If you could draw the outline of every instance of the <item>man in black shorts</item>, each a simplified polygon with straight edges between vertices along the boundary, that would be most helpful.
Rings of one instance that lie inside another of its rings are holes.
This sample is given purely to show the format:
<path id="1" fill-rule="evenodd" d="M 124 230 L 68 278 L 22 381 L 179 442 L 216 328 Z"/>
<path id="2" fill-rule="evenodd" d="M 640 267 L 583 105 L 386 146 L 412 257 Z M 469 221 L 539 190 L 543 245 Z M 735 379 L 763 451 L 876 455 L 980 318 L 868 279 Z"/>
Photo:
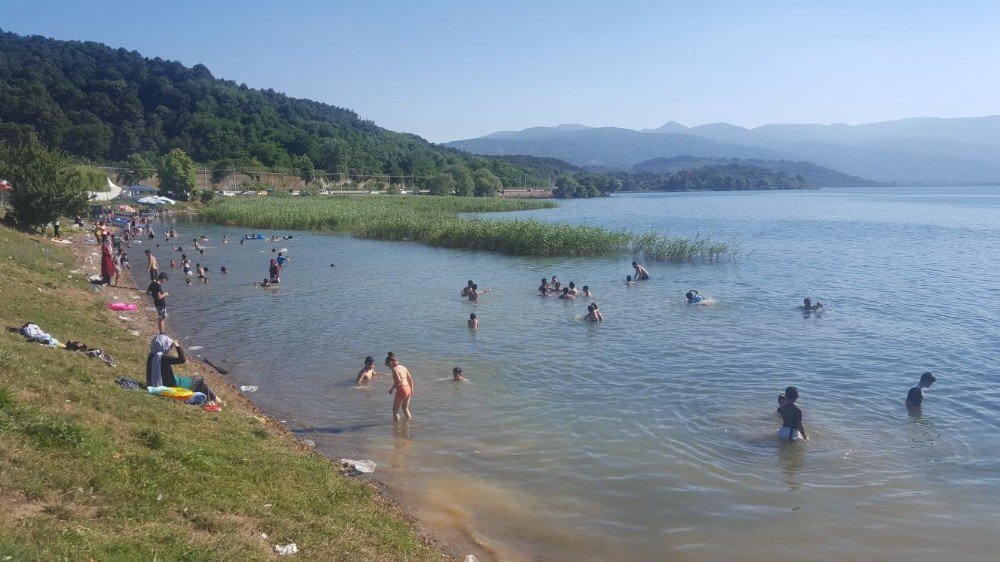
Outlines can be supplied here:
<path id="1" fill-rule="evenodd" d="M 163 290 L 162 283 L 168 280 L 168 276 L 165 272 L 161 272 L 154 281 L 152 281 L 147 289 L 146 293 L 151 295 L 158 315 L 158 329 L 160 334 L 164 334 L 164 327 L 167 316 L 166 307 L 166 297 L 170 294 Z"/>

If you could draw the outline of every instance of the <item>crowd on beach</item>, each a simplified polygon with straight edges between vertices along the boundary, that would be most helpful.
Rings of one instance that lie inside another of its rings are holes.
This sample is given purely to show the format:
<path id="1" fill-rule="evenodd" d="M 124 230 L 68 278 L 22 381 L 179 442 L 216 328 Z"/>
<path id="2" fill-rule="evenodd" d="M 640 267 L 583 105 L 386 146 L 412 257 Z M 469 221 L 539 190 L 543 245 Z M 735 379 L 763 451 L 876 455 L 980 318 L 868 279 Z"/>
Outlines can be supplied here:
<path id="1" fill-rule="evenodd" d="M 187 361 L 183 347 L 165 334 L 168 291 L 164 288 L 170 277 L 161 269 L 152 248 L 146 248 L 144 252 L 149 283 L 146 290 L 157 313 L 159 334 L 151 342 L 147 366 L 146 387 L 181 387 L 203 396 L 208 405 L 216 405 L 221 401 L 200 377 L 182 377 L 173 375 L 173 367 Z M 126 249 L 135 240 L 145 236 L 152 242 L 157 238 L 151 223 L 141 220 L 133 220 L 123 227 L 121 236 L 114 240 L 104 222 L 100 221 L 95 228 L 95 235 L 102 249 L 101 283 L 117 285 L 120 270 L 130 270 Z M 394 394 L 392 413 L 394 422 L 411 419 L 410 402 L 413 395 L 413 375 L 390 350 L 384 362 L 393 381 L 388 393 Z M 554 274 L 549 278 L 542 278 L 537 294 L 542 297 L 554 296 L 565 301 L 580 299 L 590 300 L 583 322 L 600 323 L 605 319 L 588 284 L 579 288 L 573 280 L 564 286 Z M 808 440 L 807 434 L 802 422 L 803 414 L 797 403 L 800 394 L 796 386 L 788 386 L 779 397 L 777 412 L 782 420 L 778 435 L 784 441 Z M 273 258 L 269 258 L 268 275 L 254 286 L 274 287 L 281 283 L 281 271 L 289 260 L 286 249 L 272 248 Z M 184 247 L 169 245 L 174 252 L 181 252 L 180 261 L 186 284 L 190 285 L 195 272 L 202 284 L 208 284 L 208 267 L 197 262 L 193 272 Z M 930 372 L 925 372 L 907 395 L 904 405 L 911 410 L 920 410 L 923 400 L 923 390 L 931 386 L 936 379 Z M 373 357 L 367 356 L 355 380 L 357 386 L 369 386 L 380 373 L 375 371 Z M 625 277 L 626 287 L 650 281 L 651 277 L 647 269 L 636 261 L 631 261 L 632 272 Z M 491 288 L 481 289 L 471 278 L 460 292 L 460 297 L 474 302 L 491 292 Z M 818 314 L 824 311 L 824 304 L 809 297 L 797 308 L 807 314 Z M 687 304 L 714 304 L 714 300 L 701 294 L 697 289 L 691 289 L 684 296 Z M 249 240 L 266 241 L 292 240 L 294 236 L 267 236 L 260 234 L 246 234 L 240 240 L 240 246 Z M 192 239 L 193 249 L 202 257 L 205 253 L 207 236 Z M 470 330 L 480 330 L 480 319 L 472 312 L 466 323 Z M 458 384 L 466 380 L 460 367 L 452 369 L 452 380 Z M 177 236 L 176 229 L 171 228 L 163 234 L 164 241 L 171 243 Z M 170 269 L 176 268 L 176 260 L 170 259 Z M 229 244 L 228 236 L 224 236 L 221 243 Z M 220 273 L 227 274 L 226 267 L 220 267 Z"/>

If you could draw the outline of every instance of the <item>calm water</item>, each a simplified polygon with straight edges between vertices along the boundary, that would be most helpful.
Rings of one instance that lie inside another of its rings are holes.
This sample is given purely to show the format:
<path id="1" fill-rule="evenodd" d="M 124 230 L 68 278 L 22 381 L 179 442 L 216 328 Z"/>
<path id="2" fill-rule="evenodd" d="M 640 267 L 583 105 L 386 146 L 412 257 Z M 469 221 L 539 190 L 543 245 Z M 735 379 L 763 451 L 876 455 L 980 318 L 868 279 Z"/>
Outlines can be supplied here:
<path id="1" fill-rule="evenodd" d="M 376 473 L 418 518 L 465 554 L 508 560 L 994 560 L 1000 557 L 1000 486 L 998 272 L 1000 268 L 1000 188 L 916 188 L 774 192 L 624 195 L 608 199 L 564 202 L 559 209 L 524 213 L 542 219 L 741 240 L 745 255 L 738 261 L 711 264 L 648 264 L 653 279 L 633 288 L 624 285 L 629 259 L 527 259 L 297 232 L 294 241 L 237 243 L 246 230 L 180 223 L 181 240 L 205 233 L 211 246 L 199 260 L 212 268 L 211 285 L 182 288 L 179 275 L 171 281 L 171 323 L 209 358 L 227 363 L 236 382 L 260 386 L 253 399 L 335 458 L 370 458 L 379 463 Z M 386 376 L 361 391 L 352 384 L 366 354 L 381 360 L 391 348 L 415 375 L 414 422 L 393 429 Z M 777 441 L 776 397 L 789 383 L 799 386 L 809 442 L 789 445 Z M 607 321 L 598 326 L 582 323 L 588 301 L 536 297 L 540 277 L 590 285 Z M 278 290 L 255 289 L 250 282 L 265 276 L 272 248 L 288 248 L 291 257 Z M 906 392 L 926 369 L 939 378 L 927 393 L 923 415 L 909 415 L 903 405 Z M 469 278 L 492 291 L 474 304 L 457 296 Z M 824 314 L 805 316 L 793 308 L 809 295 L 828 305 Z M 717 302 L 709 306 L 688 306 L 682 294 L 694 287 Z M 447 381 L 452 366 L 462 366 L 470 382 L 458 386 Z M 465 328 L 470 311 L 482 320 L 478 334 Z M 219 245 L 223 233 L 235 241 Z"/>

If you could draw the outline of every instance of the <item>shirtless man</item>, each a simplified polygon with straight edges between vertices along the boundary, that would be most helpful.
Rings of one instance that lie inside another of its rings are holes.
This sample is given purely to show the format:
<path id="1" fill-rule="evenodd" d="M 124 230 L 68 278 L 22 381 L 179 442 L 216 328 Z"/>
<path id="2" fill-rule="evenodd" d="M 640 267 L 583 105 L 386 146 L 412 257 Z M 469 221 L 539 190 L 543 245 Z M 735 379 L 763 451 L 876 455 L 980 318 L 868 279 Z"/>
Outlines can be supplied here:
<path id="1" fill-rule="evenodd" d="M 467 295 L 469 301 L 478 301 L 479 297 L 491 291 L 492 290 L 488 288 L 482 291 L 478 290 L 478 284 L 474 284 L 468 289 L 470 289 Z"/>
<path id="2" fill-rule="evenodd" d="M 648 271 L 642 266 L 635 261 L 633 261 L 631 266 L 635 269 L 635 274 L 634 278 L 636 281 L 643 280 L 648 280 L 649 276 Z"/>
<path id="3" fill-rule="evenodd" d="M 395 355 L 391 355 L 385 360 L 392 371 L 393 381 L 393 386 L 389 389 L 389 393 L 396 393 L 393 404 L 393 421 L 396 422 L 400 421 L 399 410 L 402 408 L 406 421 L 413 419 L 408 406 L 413 393 L 413 382 L 412 377 L 407 368 L 399 363 L 398 359 Z"/>
<path id="4" fill-rule="evenodd" d="M 147 249 L 144 252 L 147 258 L 147 271 L 149 274 L 151 282 L 155 282 L 158 275 L 158 262 L 156 257 L 152 254 L 151 250 Z"/>
<path id="5" fill-rule="evenodd" d="M 374 360 L 372 356 L 366 356 L 364 366 L 359 372 L 356 379 L 356 386 L 363 386 L 369 384 L 375 376 L 380 374 L 375 371 L 374 366 Z"/>
<path id="6" fill-rule="evenodd" d="M 474 284 L 473 280 L 469 279 L 467 283 L 467 286 L 463 288 L 460 294 L 460 296 L 465 297 L 467 297 L 469 294 L 473 289 Z"/>

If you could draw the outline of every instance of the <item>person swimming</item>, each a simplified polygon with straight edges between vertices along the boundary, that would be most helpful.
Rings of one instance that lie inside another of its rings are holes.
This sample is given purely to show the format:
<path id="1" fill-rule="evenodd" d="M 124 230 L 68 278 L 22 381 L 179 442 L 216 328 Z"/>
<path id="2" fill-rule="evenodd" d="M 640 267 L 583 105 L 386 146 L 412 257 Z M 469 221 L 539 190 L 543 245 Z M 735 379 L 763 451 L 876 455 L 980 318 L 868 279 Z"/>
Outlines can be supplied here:
<path id="1" fill-rule="evenodd" d="M 561 285 L 554 274 L 549 283 L 549 291 L 557 293 L 561 291 Z"/>
<path id="2" fill-rule="evenodd" d="M 809 440 L 802 424 L 802 419 L 803 415 L 801 410 L 795 403 L 799 396 L 798 389 L 794 386 L 788 386 L 785 390 L 784 396 L 786 401 L 781 407 L 782 427 L 779 429 L 778 436 L 786 441 Z"/>
<path id="3" fill-rule="evenodd" d="M 468 329 L 479 330 L 479 321 L 475 313 L 471 313 L 467 322 Z"/>
<path id="4" fill-rule="evenodd" d="M 478 284 L 472 284 L 471 289 L 467 295 L 469 301 L 478 301 L 479 297 L 491 291 L 492 290 L 488 288 L 482 291 L 478 290 Z"/>
<path id="5" fill-rule="evenodd" d="M 928 388 L 937 380 L 931 372 L 923 372 L 918 383 L 918 384 L 911 388 L 908 392 L 905 404 L 908 409 L 914 410 L 922 408 L 923 394 L 923 389 Z"/>
<path id="6" fill-rule="evenodd" d="M 562 293 L 559 297 L 560 299 L 569 300 L 573 300 L 576 298 L 570 293 L 570 289 L 569 287 L 565 287 L 562 289 Z"/>
<path id="7" fill-rule="evenodd" d="M 538 290 L 540 292 L 540 296 L 547 296 L 548 292 L 550 292 L 550 287 L 549 287 L 547 279 L 543 278 L 541 280 L 541 284 Z"/>
<path id="8" fill-rule="evenodd" d="M 570 281 L 568 286 L 569 294 L 573 295 L 575 296 L 579 294 L 579 292 L 576 288 L 574 281 Z"/>
<path id="9" fill-rule="evenodd" d="M 596 303 L 591 303 L 588 307 L 588 314 L 583 318 L 587 321 L 596 323 L 603 322 L 603 317 Z"/>
<path id="10" fill-rule="evenodd" d="M 380 374 L 375 371 L 374 366 L 374 360 L 372 356 L 367 356 L 365 359 L 363 368 L 358 373 L 356 380 L 356 386 L 364 386 L 369 384 L 375 376 Z"/>
<path id="11" fill-rule="evenodd" d="M 465 382 L 466 380 L 463 375 L 463 371 L 461 367 L 454 367 L 452 371 L 453 378 L 453 382 L 458 383 Z"/>
<path id="12" fill-rule="evenodd" d="M 686 293 L 687 304 L 696 304 L 704 300 L 704 297 L 700 296 L 698 291 L 692 289 Z"/>
<path id="13" fill-rule="evenodd" d="M 470 279 L 460 293 L 460 296 L 465 297 L 467 297 L 472 290 L 474 285 L 474 281 Z"/>
<path id="14" fill-rule="evenodd" d="M 802 305 L 797 308 L 806 311 L 813 311 L 822 309 L 824 305 L 820 302 L 813 303 L 812 298 L 805 298 Z"/>
<path id="15" fill-rule="evenodd" d="M 631 275 L 627 275 L 625 284 L 628 285 L 634 285 L 635 283 Z"/>
<path id="16" fill-rule="evenodd" d="M 649 280 L 649 275 L 647 270 L 642 266 L 635 261 L 631 264 L 635 271 L 635 280 Z"/>
<path id="17" fill-rule="evenodd" d="M 582 295 L 589 298 L 589 297 L 593 296 L 590 290 L 588 285 L 584 285 L 582 288 Z"/>

